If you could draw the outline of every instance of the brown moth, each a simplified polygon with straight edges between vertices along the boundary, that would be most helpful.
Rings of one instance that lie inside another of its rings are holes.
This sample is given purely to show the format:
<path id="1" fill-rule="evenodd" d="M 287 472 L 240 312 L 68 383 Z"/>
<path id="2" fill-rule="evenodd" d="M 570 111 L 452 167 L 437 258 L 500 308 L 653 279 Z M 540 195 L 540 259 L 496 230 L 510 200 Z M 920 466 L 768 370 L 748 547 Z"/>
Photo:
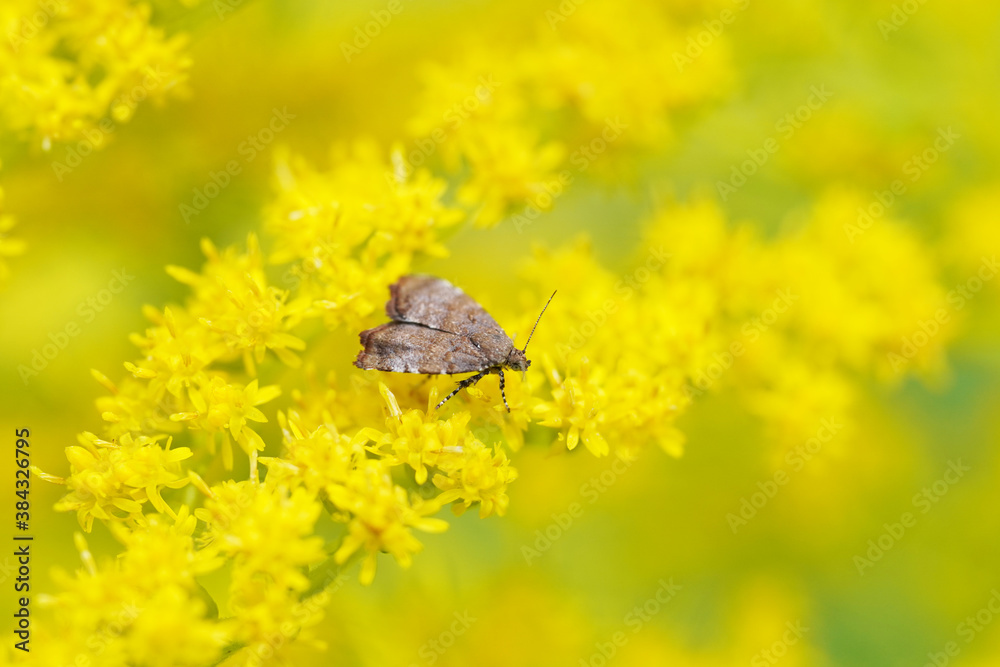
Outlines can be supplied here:
<path id="1" fill-rule="evenodd" d="M 457 387 L 437 405 L 436 410 L 462 389 L 474 384 L 490 372 L 498 374 L 501 393 L 505 407 L 510 411 L 504 392 L 504 369 L 525 372 L 531 363 L 525 356 L 525 350 L 541 317 L 541 312 L 523 348 L 517 350 L 512 340 L 489 314 L 473 299 L 446 280 L 426 275 L 407 275 L 390 286 L 390 297 L 386 304 L 386 314 L 393 321 L 359 333 L 363 348 L 354 363 L 358 368 L 384 371 L 435 375 L 442 374 L 476 373 L 458 383 Z"/>

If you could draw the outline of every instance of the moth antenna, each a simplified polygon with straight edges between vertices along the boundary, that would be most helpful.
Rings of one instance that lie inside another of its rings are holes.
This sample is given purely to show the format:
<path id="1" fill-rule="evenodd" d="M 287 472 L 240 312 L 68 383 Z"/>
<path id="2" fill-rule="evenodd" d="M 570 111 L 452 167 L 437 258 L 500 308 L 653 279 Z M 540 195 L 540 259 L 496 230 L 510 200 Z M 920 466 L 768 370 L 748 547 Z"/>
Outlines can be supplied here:
<path id="1" fill-rule="evenodd" d="M 556 294 L 556 289 L 552 294 L 546 303 L 539 315 L 526 341 L 524 348 L 522 348 L 522 352 L 525 352 L 528 344 L 529 343 L 542 316 L 547 308 L 549 304 Z"/>

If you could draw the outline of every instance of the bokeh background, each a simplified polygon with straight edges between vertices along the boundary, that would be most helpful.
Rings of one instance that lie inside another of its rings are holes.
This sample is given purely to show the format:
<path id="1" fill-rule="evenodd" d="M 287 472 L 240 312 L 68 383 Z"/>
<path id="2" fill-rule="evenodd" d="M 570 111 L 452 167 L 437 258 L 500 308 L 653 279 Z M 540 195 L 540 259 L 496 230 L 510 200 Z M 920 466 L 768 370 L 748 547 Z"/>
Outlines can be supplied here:
<path id="1" fill-rule="evenodd" d="M 289 153 L 327 170 L 338 158 L 329 147 L 362 139 L 410 148 L 431 129 L 447 122 L 449 72 L 497 72 L 499 97 L 510 75 L 538 109 L 530 131 L 563 147 L 551 162 L 574 170 L 573 183 L 531 225 L 519 227 L 513 203 L 484 225 L 466 224 L 446 236 L 448 258 L 418 257 L 413 267 L 447 277 L 504 314 L 531 319 L 541 303 L 524 298 L 524 267 L 537 249 L 570 246 L 585 234 L 596 258 L 615 276 L 626 273 L 651 219 L 674 216 L 687 228 L 671 238 L 695 238 L 719 216 L 730 229 L 750 230 L 761 243 L 797 243 L 805 223 L 839 207 L 849 212 L 813 243 L 852 264 L 854 247 L 872 239 L 862 279 L 861 291 L 928 295 L 899 330 L 913 333 L 941 307 L 951 314 L 929 357 L 898 374 L 885 369 L 902 338 L 857 353 L 872 357 L 843 374 L 852 401 L 807 374 L 780 396 L 751 398 L 727 381 L 698 394 L 671 425 L 685 435 L 682 457 L 646 447 L 622 473 L 582 448 L 562 454 L 531 440 L 511 458 L 519 473 L 505 517 L 451 516 L 447 533 L 420 536 L 425 547 L 408 570 L 385 558 L 369 587 L 347 572 L 308 641 L 288 642 L 265 665 L 993 665 L 1000 659 L 1000 621 L 988 606 L 1000 587 L 1000 492 L 997 483 L 998 279 L 986 280 L 956 310 L 953 290 L 969 284 L 1000 248 L 999 7 L 996 3 L 727 1 L 510 3 L 399 0 L 399 12 L 360 48 L 355 39 L 388 3 L 243 0 L 145 4 L 89 1 L 97 21 L 127 9 L 180 41 L 176 46 L 177 83 L 115 122 L 108 140 L 65 175 L 54 169 L 87 121 L 59 135 L 57 96 L 34 109 L 23 100 L 26 49 L 8 38 L 1 66 L 3 214 L 16 222 L 0 241 L 8 271 L 1 294 L 4 472 L 13 499 L 12 433 L 25 425 L 32 430 L 32 464 L 57 476 L 69 474 L 64 448 L 101 425 L 91 367 L 116 378 L 136 353 L 128 335 L 147 326 L 141 306 L 183 302 L 189 289 L 163 271 L 168 264 L 199 268 L 203 236 L 225 248 L 262 229 L 277 196 L 277 172 Z M 75 515 L 52 509 L 66 489 L 34 479 L 32 589 L 36 601 L 59 590 L 51 571 L 80 569 Z M 627 119 L 630 130 L 586 171 L 575 171 L 568 155 L 612 117 Z M 62 4 L 22 2 L 4 9 L 5 35 L 22 35 L 24 17 L 52 11 L 35 36 L 78 18 Z M 502 180 L 503 169 L 451 156 L 448 139 L 430 159 L 431 169 L 452 179 Z M 818 435 L 819 421 L 783 431 L 774 412 L 792 421 L 802 412 L 844 425 L 797 469 L 786 456 Z M 80 333 L 27 384 L 18 369 L 70 322 L 80 323 Z M 863 318 L 834 297 L 810 305 L 831 340 Z M 242 168 L 200 214 L 185 220 L 183 205 L 232 159 Z M 854 244 L 848 226 L 898 178 L 906 187 Z M 250 162 L 240 146 L 269 123 L 276 108 L 295 116 Z M 112 560 L 122 547 L 99 521 L 86 540 L 98 561 Z M 85 307 L 122 269 L 136 278 L 90 318 Z M 777 148 L 730 192 L 722 186 L 771 140 Z M 911 243 L 922 264 L 913 276 L 899 272 L 898 247 Z M 355 352 L 349 331 L 328 351 L 345 370 Z M 913 165 L 943 132 L 957 137 L 916 172 Z M 73 63 L 76 43 L 54 36 L 50 52 Z M 7 568 L 0 611 L 8 620 L 16 605 Z M 272 457 L 281 451 L 274 419 L 263 431 Z M 726 273 L 727 255 L 705 242 L 706 256 Z M 900 537 L 885 537 L 908 511 L 915 519 Z M 5 630 L 4 660 L 23 660 Z M 709 207 L 713 213 L 670 214 L 673 206 Z M 34 606 L 37 627 L 53 622 L 53 612 Z M 13 500 L 1 504 L 5 525 L 13 525 Z M 898 236 L 874 240 L 890 219 Z M 747 500 L 760 506 L 737 522 Z M 575 502 L 582 510 L 561 528 Z M 544 283 L 561 288 L 555 269 Z M 816 344 L 806 354 L 835 354 Z M 114 112 L 106 103 L 94 122 Z"/>

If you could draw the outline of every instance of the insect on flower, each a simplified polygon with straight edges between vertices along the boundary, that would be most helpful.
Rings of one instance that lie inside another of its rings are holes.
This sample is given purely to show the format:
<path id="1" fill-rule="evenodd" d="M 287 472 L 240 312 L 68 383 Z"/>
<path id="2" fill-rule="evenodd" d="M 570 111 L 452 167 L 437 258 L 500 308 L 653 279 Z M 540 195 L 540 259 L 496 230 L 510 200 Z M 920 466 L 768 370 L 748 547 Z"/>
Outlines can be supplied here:
<path id="1" fill-rule="evenodd" d="M 554 296 L 554 292 L 539 315 L 523 349 L 517 349 L 512 340 L 489 314 L 473 299 L 446 280 L 426 275 L 407 275 L 390 286 L 390 298 L 386 304 L 386 314 L 393 321 L 359 333 L 363 348 L 354 363 L 359 368 L 385 371 L 436 375 L 474 372 L 474 375 L 459 382 L 457 387 L 435 407 L 440 407 L 462 389 L 474 384 L 490 372 L 498 374 L 501 393 L 505 407 L 510 411 L 504 391 L 504 369 L 526 372 L 531 363 L 525 356 L 525 350 L 542 315 Z"/>

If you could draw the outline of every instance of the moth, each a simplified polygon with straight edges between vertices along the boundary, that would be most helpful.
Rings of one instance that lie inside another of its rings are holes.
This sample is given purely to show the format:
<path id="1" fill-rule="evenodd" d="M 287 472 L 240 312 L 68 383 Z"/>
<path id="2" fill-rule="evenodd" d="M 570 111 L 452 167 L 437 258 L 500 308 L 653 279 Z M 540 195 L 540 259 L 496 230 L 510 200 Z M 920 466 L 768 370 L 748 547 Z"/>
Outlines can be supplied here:
<path id="1" fill-rule="evenodd" d="M 554 296 L 554 291 L 540 313 L 523 349 L 517 349 L 512 340 L 482 306 L 460 289 L 443 279 L 426 275 L 406 275 L 390 286 L 390 297 L 385 306 L 386 314 L 392 321 L 359 333 L 362 349 L 353 365 L 359 368 L 395 372 L 435 375 L 470 373 L 474 375 L 459 382 L 456 388 L 437 405 L 436 410 L 464 388 L 473 385 L 489 373 L 498 373 L 501 393 L 505 407 L 510 413 L 505 394 L 504 369 L 525 372 L 531 364 L 524 353 L 542 315 Z"/>

